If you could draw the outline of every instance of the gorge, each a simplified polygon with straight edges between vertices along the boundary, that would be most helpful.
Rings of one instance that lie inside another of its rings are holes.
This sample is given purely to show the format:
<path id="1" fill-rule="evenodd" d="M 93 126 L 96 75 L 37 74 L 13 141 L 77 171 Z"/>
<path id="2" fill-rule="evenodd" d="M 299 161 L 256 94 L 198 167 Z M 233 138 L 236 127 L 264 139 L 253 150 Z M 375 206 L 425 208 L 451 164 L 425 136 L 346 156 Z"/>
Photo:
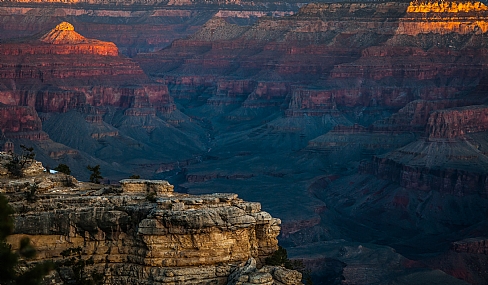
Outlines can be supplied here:
<path id="1" fill-rule="evenodd" d="M 485 244 L 488 228 L 486 66 L 488 62 L 488 7 L 482 2 L 447 1 L 310 3 L 250 1 L 230 2 L 125 2 L 114 6 L 104 2 L 42 3 L 13 1 L 1 3 L 0 82 L 0 112 L 3 141 L 32 146 L 45 167 L 67 164 L 78 179 L 88 180 L 87 165 L 100 165 L 107 185 L 136 174 L 144 178 L 168 180 L 181 195 L 208 195 L 215 192 L 236 193 L 247 201 L 259 201 L 268 212 L 282 220 L 280 241 L 292 258 L 301 259 L 311 270 L 315 284 L 335 284 L 337 275 L 344 275 L 343 284 L 485 284 L 488 279 Z"/>

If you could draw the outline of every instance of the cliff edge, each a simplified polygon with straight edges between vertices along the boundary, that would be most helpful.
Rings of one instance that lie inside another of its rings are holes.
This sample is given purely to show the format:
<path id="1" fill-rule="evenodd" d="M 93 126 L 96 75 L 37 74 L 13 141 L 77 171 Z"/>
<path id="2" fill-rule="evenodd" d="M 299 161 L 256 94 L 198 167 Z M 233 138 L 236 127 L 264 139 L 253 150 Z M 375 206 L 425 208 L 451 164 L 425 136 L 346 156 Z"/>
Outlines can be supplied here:
<path id="1" fill-rule="evenodd" d="M 86 271 L 101 276 L 106 284 L 301 284 L 301 273 L 279 267 L 263 266 L 264 258 L 272 254 L 277 248 L 281 221 L 262 210 L 260 203 L 242 201 L 236 194 L 220 193 L 196 196 L 173 192 L 173 186 L 162 180 L 127 179 L 120 181 L 121 186 L 108 186 L 82 182 L 62 173 L 47 174 L 40 163 L 33 161 L 21 179 L 10 179 L 4 165 L 10 160 L 10 154 L 0 153 L 0 192 L 6 195 L 15 210 L 15 232 L 8 240 L 15 248 L 23 237 L 29 237 L 38 252 L 36 261 L 45 260 L 61 261 L 65 252 L 81 247 L 81 259 L 92 260 L 93 264 L 87 263 Z M 52 278 L 59 284 L 70 283 L 69 275 L 60 271 L 58 277 Z"/>

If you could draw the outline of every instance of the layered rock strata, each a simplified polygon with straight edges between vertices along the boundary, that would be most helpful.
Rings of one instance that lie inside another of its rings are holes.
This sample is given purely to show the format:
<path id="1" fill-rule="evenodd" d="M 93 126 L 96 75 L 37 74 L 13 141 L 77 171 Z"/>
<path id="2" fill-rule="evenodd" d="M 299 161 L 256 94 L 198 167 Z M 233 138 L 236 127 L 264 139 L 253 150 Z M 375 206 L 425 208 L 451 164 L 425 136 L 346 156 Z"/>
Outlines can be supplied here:
<path id="1" fill-rule="evenodd" d="M 430 101 L 458 98 L 462 92 L 468 92 L 480 84 L 487 60 L 483 36 L 487 15 L 484 3 L 453 2 L 449 4 L 429 2 L 393 3 L 322 3 L 305 5 L 294 17 L 272 18 L 262 18 L 251 27 L 234 25 L 221 18 L 213 18 L 191 37 L 173 42 L 170 48 L 157 53 L 141 55 L 136 59 L 146 71 L 155 76 L 170 78 L 176 98 L 196 98 L 203 89 L 208 96 L 206 102 L 212 106 L 235 104 L 246 108 L 260 106 L 289 106 L 286 115 L 291 117 L 328 115 L 343 107 L 349 108 L 361 106 L 400 109 L 416 99 Z M 268 98 L 269 103 L 252 103 L 259 86 L 254 85 L 254 90 L 238 93 L 222 88 L 222 79 L 227 81 L 229 77 L 234 81 L 242 79 L 301 86 L 297 88 L 286 88 L 287 95 Z M 191 84 L 185 81 L 190 77 L 194 78 Z"/>
<path id="2" fill-rule="evenodd" d="M 17 133 L 20 132 L 38 132 L 42 131 L 42 124 L 36 111 L 32 107 L 24 106 L 18 106 L 0 105 L 0 116 L 2 119 L 0 125 L 0 129 L 2 133 L 13 132 Z"/>
<path id="3" fill-rule="evenodd" d="M 91 106 L 124 108 L 127 116 L 139 117 L 144 116 L 154 116 L 158 113 L 169 114 L 177 109 L 169 95 L 167 86 L 151 81 L 135 63 L 119 54 L 118 49 L 113 43 L 86 38 L 76 32 L 73 25 L 63 21 L 50 31 L 26 38 L 0 42 L 0 102 L 10 107 L 3 107 L 2 113 L 12 114 L 14 108 L 18 114 L 22 110 L 31 110 L 30 112 L 63 113 L 73 110 L 77 110 L 83 113 Z M 10 138 L 38 140 L 49 139 L 45 133 L 33 134 L 41 131 L 41 125 L 35 121 L 37 114 L 30 116 L 23 114 L 17 124 L 9 120 L 5 120 L 1 130 Z M 86 121 L 93 124 L 102 124 L 102 116 L 106 111 L 98 110 L 96 114 L 87 114 Z M 113 129 L 103 134 L 93 133 L 92 138 L 100 139 L 106 136 L 117 136 L 118 132 Z"/>
<path id="4" fill-rule="evenodd" d="M 45 174 L 40 163 L 33 162 L 34 171 L 26 172 L 24 178 L 16 180 L 7 179 L 3 170 L 1 180 L 1 192 L 7 195 L 15 211 L 15 234 L 9 237 L 9 242 L 16 248 L 21 237 L 29 237 L 38 251 L 37 260 L 62 260 L 61 251 L 81 246 L 83 259 L 93 258 L 94 264 L 88 268 L 89 272 L 103 274 L 106 284 L 244 284 L 248 282 L 255 284 L 301 284 L 301 274 L 283 268 L 267 267 L 256 269 L 256 263 L 261 267 L 264 259 L 277 249 L 277 238 L 280 228 L 280 220 L 272 217 L 266 212 L 262 211 L 259 203 L 243 201 L 234 194 L 214 194 L 194 196 L 172 192 L 173 187 L 165 181 L 155 181 L 131 179 L 121 181 L 122 188 L 84 183 L 64 174 Z M 34 185 L 38 185 L 34 200 L 26 201 L 24 195 Z M 156 202 L 151 202 L 146 199 L 146 188 L 154 190 Z M 8 161 L 9 155 L 2 153 L 2 165 Z"/>
<path id="5" fill-rule="evenodd" d="M 474 254 L 481 254 L 488 255 L 488 239 L 487 239 L 483 237 L 479 237 L 477 238 L 473 238 L 467 239 L 452 243 L 451 250 L 458 252 L 462 252 Z"/>
<path id="6" fill-rule="evenodd" d="M 442 110 L 434 112 L 430 115 L 427 125 L 427 130 L 429 138 L 433 139 L 438 138 L 451 138 L 462 137 L 466 134 L 470 133 L 486 131 L 488 128 L 488 107 L 484 104 L 479 106 L 468 106 L 463 108 Z"/>

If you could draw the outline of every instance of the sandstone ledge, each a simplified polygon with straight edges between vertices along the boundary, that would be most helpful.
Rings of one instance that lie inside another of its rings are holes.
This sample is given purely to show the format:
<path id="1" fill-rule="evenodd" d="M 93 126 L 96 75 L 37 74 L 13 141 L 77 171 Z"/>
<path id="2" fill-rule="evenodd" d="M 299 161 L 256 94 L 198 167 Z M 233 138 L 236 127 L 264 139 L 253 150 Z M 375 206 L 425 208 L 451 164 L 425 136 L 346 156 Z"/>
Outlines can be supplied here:
<path id="1" fill-rule="evenodd" d="M 140 194 L 149 193 L 153 193 L 158 194 L 169 193 L 173 192 L 174 186 L 169 184 L 167 181 L 161 180 L 156 180 L 134 179 L 125 179 L 120 181 L 122 188 L 123 192 L 128 193 L 142 193 Z"/>
<path id="2" fill-rule="evenodd" d="M 0 191 L 6 194 L 15 210 L 15 233 L 8 238 L 14 249 L 18 246 L 20 239 L 27 236 L 38 250 L 37 260 L 62 260 L 61 251 L 81 246 L 83 259 L 93 258 L 95 264 L 89 267 L 90 272 L 103 274 L 105 284 L 301 284 L 299 273 L 276 267 L 261 267 L 265 258 L 277 249 L 277 242 L 281 221 L 262 211 L 260 203 L 243 201 L 236 194 L 220 193 L 197 196 L 173 192 L 173 186 L 166 181 L 131 179 L 121 181 L 122 187 L 109 186 L 73 181 L 67 187 L 64 174 L 37 173 L 37 175 L 16 180 L 1 178 Z M 32 183 L 41 184 L 33 200 L 27 201 L 24 197 Z M 237 279 L 249 281 L 235 283 L 229 276 L 233 273 L 244 276 Z M 154 193 L 156 202 L 146 197 L 149 192 Z M 252 263 L 251 269 L 243 273 L 242 268 Z"/>

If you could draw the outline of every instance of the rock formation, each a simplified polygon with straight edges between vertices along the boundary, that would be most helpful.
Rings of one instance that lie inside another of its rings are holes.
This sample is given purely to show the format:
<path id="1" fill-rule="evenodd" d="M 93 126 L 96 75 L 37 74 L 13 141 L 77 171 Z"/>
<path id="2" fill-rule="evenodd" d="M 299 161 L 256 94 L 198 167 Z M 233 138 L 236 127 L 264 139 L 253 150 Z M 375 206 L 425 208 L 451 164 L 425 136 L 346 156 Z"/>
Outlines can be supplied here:
<path id="1" fill-rule="evenodd" d="M 26 106 L 22 106 L 2 105 L 0 108 L 0 116 L 1 118 L 0 129 L 3 135 L 10 137 L 17 137 L 21 134 L 27 135 L 26 139 L 37 140 L 47 139 L 48 135 L 42 131 L 42 125 L 41 121 L 36 112 L 32 107 Z"/>
<path id="2" fill-rule="evenodd" d="M 309 261 L 316 268 L 334 267 L 332 280 L 340 280 L 341 260 L 346 263 L 345 276 L 350 283 L 378 283 L 384 278 L 402 284 L 409 284 L 423 274 L 394 275 L 417 266 L 428 271 L 426 256 L 446 255 L 452 242 L 481 236 L 486 226 L 487 185 L 488 146 L 485 117 L 487 82 L 487 12 L 484 3 L 455 1 L 338 3 L 319 3 L 304 5 L 294 16 L 253 18 L 226 17 L 235 12 L 229 5 L 218 14 L 204 9 L 198 13 L 199 1 L 171 1 L 153 9 L 145 6 L 131 13 L 126 10 L 94 5 L 90 15 L 82 2 L 70 11 L 59 2 L 56 15 L 75 24 L 81 35 L 91 29 L 91 37 L 123 43 L 122 54 L 136 55 L 132 60 L 119 55 L 75 54 L 80 49 L 72 48 L 73 54 L 50 56 L 46 50 L 64 46 L 42 42 L 45 31 L 36 36 L 36 48 L 45 47 L 41 57 L 28 56 L 35 66 L 21 60 L 21 56 L 3 57 L 2 104 L 35 108 L 45 133 L 62 146 L 42 141 L 34 144 L 49 164 L 68 163 L 86 178 L 86 165 L 101 164 L 108 178 L 117 181 L 134 173 L 149 178 L 170 180 L 176 188 L 189 194 L 211 194 L 216 188 L 223 192 L 238 192 L 240 197 L 261 202 L 271 213 L 283 218 L 281 242 L 301 250 L 317 243 L 344 239 L 355 241 L 354 250 L 340 242 Z M 237 277 L 234 282 L 267 281 L 274 273 L 265 269 Z M 150 197 L 168 191 L 141 182 L 129 191 Z M 450 274 L 476 284 L 484 284 L 482 273 L 473 278 L 462 274 L 477 271 L 473 264 L 467 271 L 445 270 Z M 28 13 L 17 3 L 14 17 L 0 19 L 5 27 L 28 14 L 41 14 L 40 6 Z M 5 53 L 14 54 L 16 44 L 31 53 L 26 40 L 11 40 L 3 44 Z M 175 39 L 173 32 L 189 28 L 163 50 L 163 25 L 172 22 L 167 28 L 168 38 Z M 429 271 L 429 278 L 463 284 L 459 280 Z M 66 24 L 68 31 L 51 31 L 48 35 L 72 34 L 59 39 L 79 40 Z M 193 6 L 193 13 L 182 9 L 158 9 L 165 5 Z M 388 271 L 377 261 L 369 263 L 376 256 L 392 261 Z M 241 1 L 239 5 L 257 8 L 271 3 Z M 29 32 L 37 29 L 27 21 L 20 21 Z M 154 224 L 163 218 L 154 216 L 146 220 Z M 45 58 L 57 64 L 43 68 Z M 196 262 L 189 252 L 184 262 Z M 76 64 L 66 62 L 66 58 L 77 58 Z M 101 21 L 102 14 L 113 18 Z M 147 259 L 161 261 L 159 255 Z M 168 214 L 162 205 L 161 216 Z M 438 262 L 435 269 L 445 269 Z"/>
<path id="3" fill-rule="evenodd" d="M 289 196 L 282 204 L 296 198 L 294 190 L 284 185 L 289 177 L 295 177 L 305 189 L 322 188 L 317 197 L 326 204 L 315 208 L 316 216 L 308 215 L 295 223 L 294 217 L 283 216 L 285 222 L 283 239 L 298 246 L 319 239 L 330 239 L 334 232 L 329 224 L 350 224 L 352 228 L 360 227 L 361 234 L 353 230 L 348 237 L 355 239 L 359 235 L 368 241 L 385 239 L 404 255 L 409 253 L 405 248 L 415 247 L 430 250 L 423 238 L 440 243 L 435 250 L 442 251 L 449 248 L 429 233 L 435 223 L 437 227 L 432 231 L 453 241 L 471 234 L 452 234 L 449 229 L 478 225 L 484 218 L 475 212 L 477 207 L 486 208 L 486 136 L 483 119 L 485 84 L 484 66 L 488 63 L 486 56 L 486 11 L 484 4 L 451 1 L 448 3 L 322 3 L 305 5 L 293 18 L 262 18 L 249 28 L 237 26 L 222 19 L 213 18 L 192 37 L 176 41 L 168 48 L 157 53 L 140 55 L 136 59 L 145 71 L 168 82 L 178 101 L 188 107 L 186 112 L 197 118 L 208 118 L 209 113 L 218 118 L 208 119 L 217 130 L 211 160 L 186 167 L 184 187 L 191 193 L 208 193 L 210 187 L 242 187 L 242 192 L 255 195 L 256 191 L 240 184 L 239 179 L 265 184 L 279 183 Z M 264 84 L 268 86 L 284 86 L 275 96 L 263 96 L 257 105 L 253 103 Z M 247 82 L 259 82 L 245 92 L 232 82 Z M 343 229 L 338 225 L 337 236 L 343 236 Z M 334 211 L 340 211 L 339 217 L 331 218 Z M 288 153 L 293 159 L 280 155 L 281 151 Z M 320 185 L 329 179 L 332 186 Z M 468 210 L 458 214 L 457 207 Z M 326 225 L 322 232 L 317 225 Z M 229 125 L 236 129 L 229 133 Z M 280 198 L 283 191 L 275 191 Z"/>
<path id="4" fill-rule="evenodd" d="M 430 116 L 427 125 L 429 138 L 449 138 L 462 137 L 466 134 L 485 131 L 488 129 L 487 122 L 487 108 L 484 104 L 479 106 L 469 106 L 457 109 L 450 109 L 433 112 Z"/>
<path id="5" fill-rule="evenodd" d="M 484 238 L 479 237 L 481 238 L 473 238 L 462 240 L 463 241 L 454 242 L 451 247 L 452 250 L 458 252 L 462 252 L 478 254 L 483 254 L 487 255 L 488 253 L 488 247 L 487 240 L 488 239 Z"/>
<path id="6" fill-rule="evenodd" d="M 185 124 L 189 119 L 177 111 L 166 85 L 152 81 L 133 61 L 119 54 L 116 46 L 112 43 L 86 38 L 74 31 L 74 26 L 64 21 L 50 31 L 24 38 L 0 42 L 0 100 L 3 117 L 2 131 L 6 138 L 14 139 L 17 146 L 30 139 L 42 143 L 36 150 L 52 166 L 70 160 L 74 169 L 82 169 L 82 178 L 88 160 L 93 164 L 101 164 L 99 150 L 105 147 L 105 141 L 110 138 L 127 147 L 137 145 L 134 141 L 139 141 L 140 148 L 143 139 L 160 141 L 163 136 L 171 132 L 182 141 L 189 141 L 188 136 L 200 136 L 198 131 L 188 135 L 175 129 L 175 125 Z M 202 149 L 199 139 L 191 139 L 185 147 L 180 147 L 184 154 L 185 159 L 191 158 L 193 153 L 187 149 Z M 136 156 L 155 159 L 154 155 L 148 153 L 163 146 L 165 142 L 152 144 Z M 129 169 L 123 170 L 126 166 L 105 167 L 118 172 L 131 173 Z M 134 134 L 133 125 L 142 126 L 143 133 Z M 66 114 L 66 124 L 58 124 L 60 114 Z M 75 128 L 80 138 L 74 140 L 67 137 L 72 135 Z M 114 157 L 114 152 L 105 150 L 103 156 Z M 84 142 L 85 146 L 80 153 L 80 142 Z M 81 155 L 83 160 L 75 159 L 75 166 L 72 159 Z M 161 163 L 161 157 L 153 163 L 157 164 Z M 86 144 L 87 139 L 91 142 L 89 148 Z M 52 141 L 46 132 L 56 141 Z M 174 144 L 168 140 L 165 144 Z M 77 126 L 70 125 L 77 121 Z M 119 153 L 126 158 L 131 157 Z"/>
<path id="7" fill-rule="evenodd" d="M 39 252 L 35 260 L 62 260 L 61 252 L 68 249 L 82 247 L 82 259 L 93 258 L 94 264 L 89 267 L 90 272 L 102 273 L 107 284 L 225 284 L 282 284 L 292 285 L 301 284 L 301 274 L 295 271 L 270 266 L 261 267 L 265 258 L 277 249 L 277 238 L 281 222 L 262 210 L 259 203 L 243 201 L 234 194 L 215 194 L 195 196 L 173 192 L 173 186 L 164 181 L 130 179 L 121 181 L 122 188 L 78 182 L 73 177 L 63 174 L 49 174 L 44 172 L 41 164 L 34 161 L 25 167 L 24 178 L 13 180 L 7 178 L 8 174 L 3 167 L 10 156 L 2 152 L 1 192 L 7 196 L 15 210 L 15 233 L 8 238 L 15 250 L 21 237 L 28 237 Z M 35 200 L 26 201 L 24 196 L 31 185 L 36 185 Z M 148 193 L 154 193 L 153 200 L 146 198 Z M 61 279 L 67 278 L 61 274 Z"/>

